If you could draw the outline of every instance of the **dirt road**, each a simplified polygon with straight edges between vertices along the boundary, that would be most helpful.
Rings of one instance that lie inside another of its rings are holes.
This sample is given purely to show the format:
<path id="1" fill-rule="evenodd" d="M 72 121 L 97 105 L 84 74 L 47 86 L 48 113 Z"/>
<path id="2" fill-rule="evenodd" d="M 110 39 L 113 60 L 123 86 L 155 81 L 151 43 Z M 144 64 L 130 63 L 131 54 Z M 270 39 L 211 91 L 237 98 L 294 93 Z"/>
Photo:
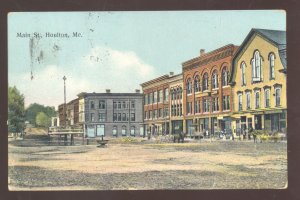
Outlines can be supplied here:
<path id="1" fill-rule="evenodd" d="M 199 142 L 179 144 L 146 144 L 112 143 L 104 148 L 98 148 L 94 145 L 63 146 L 27 145 L 29 141 L 9 141 L 9 190 L 106 190 L 125 189 L 136 190 L 159 189 L 229 189 L 262 188 L 284 188 L 287 184 L 287 151 L 286 142 L 272 143 L 257 143 L 238 141 L 229 141 Z"/>

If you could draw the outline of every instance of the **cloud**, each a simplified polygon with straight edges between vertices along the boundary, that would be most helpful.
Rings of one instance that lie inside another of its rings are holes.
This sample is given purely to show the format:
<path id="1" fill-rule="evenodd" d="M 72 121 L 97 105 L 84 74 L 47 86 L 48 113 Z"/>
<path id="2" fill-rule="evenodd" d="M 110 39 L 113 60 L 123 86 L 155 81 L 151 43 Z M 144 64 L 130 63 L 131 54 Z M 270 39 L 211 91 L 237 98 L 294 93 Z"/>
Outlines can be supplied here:
<path id="1" fill-rule="evenodd" d="M 154 67 L 146 63 L 136 55 L 136 53 L 129 51 L 120 51 L 109 48 L 98 47 L 94 47 L 88 54 L 74 61 L 75 66 L 69 66 L 65 63 L 60 65 L 47 65 L 38 69 L 34 74 L 34 79 L 30 81 L 30 72 L 9 77 L 9 81 L 10 85 L 16 85 L 25 96 L 25 102 L 26 106 L 32 103 L 38 103 L 56 107 L 64 101 L 63 75 L 67 77 L 66 84 L 67 102 L 77 97 L 80 92 L 105 92 L 105 89 L 111 89 L 111 92 L 134 92 L 134 90 L 140 88 L 140 84 L 155 77 L 155 71 Z"/>

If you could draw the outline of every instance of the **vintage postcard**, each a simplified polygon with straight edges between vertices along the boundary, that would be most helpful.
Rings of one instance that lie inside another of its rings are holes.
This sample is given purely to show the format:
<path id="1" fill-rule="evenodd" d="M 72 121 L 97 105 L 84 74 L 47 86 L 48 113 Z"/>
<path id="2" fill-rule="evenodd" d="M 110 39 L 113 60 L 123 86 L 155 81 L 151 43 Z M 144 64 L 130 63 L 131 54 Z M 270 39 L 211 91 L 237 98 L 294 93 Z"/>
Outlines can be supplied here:
<path id="1" fill-rule="evenodd" d="M 178 11 L 62 12 L 12 12 L 8 14 L 8 184 L 10 191 L 97 190 L 193 190 L 236 189 L 284 189 L 288 187 L 287 168 L 287 96 L 286 89 L 287 71 L 286 12 L 282 10 L 231 10 L 225 11 Z"/>

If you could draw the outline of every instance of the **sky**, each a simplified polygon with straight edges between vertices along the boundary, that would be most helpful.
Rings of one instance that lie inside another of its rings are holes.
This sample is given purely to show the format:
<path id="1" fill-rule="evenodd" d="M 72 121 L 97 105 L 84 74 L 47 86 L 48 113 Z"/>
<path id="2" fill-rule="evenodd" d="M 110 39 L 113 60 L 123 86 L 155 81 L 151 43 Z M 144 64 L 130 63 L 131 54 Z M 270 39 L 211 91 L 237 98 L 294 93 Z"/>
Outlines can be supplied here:
<path id="1" fill-rule="evenodd" d="M 80 92 L 105 92 L 105 89 L 111 89 L 111 92 L 133 92 L 137 89 L 141 89 L 140 84 L 147 81 L 170 72 L 181 73 L 182 63 L 199 55 L 200 48 L 208 52 L 228 44 L 240 45 L 252 28 L 256 28 L 280 30 L 286 30 L 286 13 L 282 10 L 252 10 L 250 11 L 158 11 L 86 12 L 14 12 L 8 14 L 8 85 L 17 87 L 25 97 L 25 108 L 34 103 L 56 107 L 64 101 L 64 85 L 63 76 L 66 76 L 66 98 L 68 102 L 76 98 Z M 51 35 L 58 33 L 69 37 L 47 37 L 47 32 Z M 73 37 L 74 32 L 81 34 Z"/>

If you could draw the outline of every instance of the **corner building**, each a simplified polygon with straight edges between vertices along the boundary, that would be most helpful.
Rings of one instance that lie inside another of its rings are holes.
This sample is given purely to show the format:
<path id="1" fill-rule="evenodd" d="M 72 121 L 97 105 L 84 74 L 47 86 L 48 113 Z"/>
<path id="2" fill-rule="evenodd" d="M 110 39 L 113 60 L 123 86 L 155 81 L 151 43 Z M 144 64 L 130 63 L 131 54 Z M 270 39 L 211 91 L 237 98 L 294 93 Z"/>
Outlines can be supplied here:
<path id="1" fill-rule="evenodd" d="M 286 73 L 287 69 L 286 54 L 286 32 L 284 31 L 257 29 L 252 29 L 243 42 L 233 59 L 233 68 L 231 78 L 231 83 L 233 87 L 233 92 L 235 101 L 233 109 L 233 119 L 232 128 L 237 136 L 244 134 L 247 129 L 252 128 L 258 130 L 264 130 L 268 132 L 286 132 L 287 123 L 286 84 Z"/>
<path id="2" fill-rule="evenodd" d="M 97 137 L 102 135 L 110 137 L 135 136 L 143 136 L 143 125 L 142 127 L 143 119 L 143 94 L 141 94 L 139 90 L 136 90 L 136 93 L 110 93 L 110 90 L 107 90 L 106 93 L 82 93 L 78 94 L 79 104 L 79 123 L 83 126 L 86 137 Z"/>
<path id="3" fill-rule="evenodd" d="M 232 107 L 232 101 L 233 103 L 231 86 L 229 84 L 229 77 L 231 69 L 232 58 L 238 47 L 234 45 L 230 44 L 207 53 L 202 48 L 200 51 L 200 55 L 197 57 L 182 63 L 183 79 L 183 112 L 184 122 L 183 127 L 188 136 L 192 136 L 196 132 L 201 133 L 205 136 L 209 136 L 210 134 L 214 134 L 219 131 L 231 131 L 231 119 L 230 115 Z"/>
<path id="4" fill-rule="evenodd" d="M 167 74 L 151 80 L 141 84 L 143 92 L 144 98 L 144 126 L 145 134 L 157 135 L 158 134 L 167 134 L 170 132 L 169 125 L 170 127 L 169 118 L 169 109 L 170 105 L 169 98 L 169 85 L 168 83 L 169 75 Z M 170 76 L 174 74 L 170 73 Z"/>

